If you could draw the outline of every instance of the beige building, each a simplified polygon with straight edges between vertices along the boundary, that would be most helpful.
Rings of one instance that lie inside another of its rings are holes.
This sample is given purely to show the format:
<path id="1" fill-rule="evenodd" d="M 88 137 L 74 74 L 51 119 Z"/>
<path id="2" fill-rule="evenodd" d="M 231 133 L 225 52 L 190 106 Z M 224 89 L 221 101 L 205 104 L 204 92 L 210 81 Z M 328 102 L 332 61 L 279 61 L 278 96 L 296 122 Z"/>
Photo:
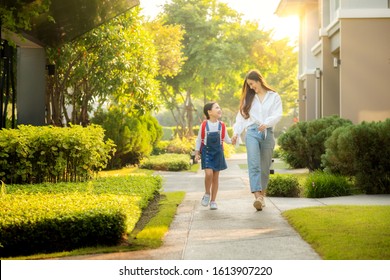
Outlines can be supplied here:
<path id="1" fill-rule="evenodd" d="M 390 0 L 281 0 L 276 11 L 277 16 L 300 15 L 299 62 L 299 117 L 301 121 L 314 119 L 335 114 L 357 123 L 364 121 L 379 121 L 390 118 Z"/>

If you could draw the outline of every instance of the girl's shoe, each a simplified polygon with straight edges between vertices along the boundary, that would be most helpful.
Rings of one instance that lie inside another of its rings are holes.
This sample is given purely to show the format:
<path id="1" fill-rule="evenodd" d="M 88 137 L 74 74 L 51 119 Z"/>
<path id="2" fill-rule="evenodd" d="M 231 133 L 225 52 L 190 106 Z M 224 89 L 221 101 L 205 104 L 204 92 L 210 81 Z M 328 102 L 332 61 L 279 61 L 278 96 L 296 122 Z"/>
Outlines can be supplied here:
<path id="1" fill-rule="evenodd" d="M 211 201 L 210 204 L 210 210 L 217 210 L 218 208 L 218 207 L 215 201 Z"/>
<path id="2" fill-rule="evenodd" d="M 201 201 L 201 205 L 207 207 L 209 204 L 210 199 L 210 195 L 208 194 L 204 194 L 204 195 Z"/>

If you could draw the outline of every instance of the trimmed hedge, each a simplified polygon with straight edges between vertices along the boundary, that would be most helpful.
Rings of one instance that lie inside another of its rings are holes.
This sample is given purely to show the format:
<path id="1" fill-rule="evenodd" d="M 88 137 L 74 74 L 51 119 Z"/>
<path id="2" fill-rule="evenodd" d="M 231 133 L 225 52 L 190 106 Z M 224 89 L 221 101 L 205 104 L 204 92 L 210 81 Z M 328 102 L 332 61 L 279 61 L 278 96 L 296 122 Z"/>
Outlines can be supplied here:
<path id="1" fill-rule="evenodd" d="M 101 245 L 114 245 L 120 241 L 125 231 L 125 225 L 126 215 L 122 209 L 129 203 L 135 203 L 128 197 L 102 195 L 98 196 L 84 194 L 50 195 L 44 194 L 27 195 L 21 194 L 19 195 L 9 195 L 1 199 L 2 206 L 9 211 L 8 215 L 2 211 L 0 222 L 0 256 L 4 257 L 30 254 L 35 253 L 46 253 L 73 249 L 83 247 Z"/>
<path id="2" fill-rule="evenodd" d="M 191 165 L 190 164 L 190 154 L 176 154 L 168 153 L 164 154 L 155 156 L 150 156 L 149 158 L 145 159 L 141 162 L 140 168 L 155 170 L 170 171 L 174 171 L 189 170 Z"/>
<path id="3" fill-rule="evenodd" d="M 0 253 L 1 257 L 53 252 L 74 249 L 82 247 L 101 245 L 115 245 L 127 234 L 133 230 L 141 215 L 142 210 L 162 187 L 162 178 L 158 176 L 149 176 L 137 175 L 131 176 L 110 177 L 98 179 L 85 183 L 62 183 L 56 184 L 48 183 L 36 185 L 16 185 L 2 186 L 2 191 L 0 197 L 1 206 L 0 211 Z"/>
<path id="4" fill-rule="evenodd" d="M 270 180 L 268 184 L 266 192 L 267 196 L 274 197 L 299 197 L 300 191 L 300 187 L 299 182 L 297 178 L 291 175 L 285 174 L 275 174 L 277 175 L 270 176 Z"/>
<path id="5" fill-rule="evenodd" d="M 0 130 L 0 179 L 10 184 L 23 183 L 57 182 L 60 181 L 83 181 L 92 178 L 94 173 L 106 167 L 109 159 L 114 151 L 115 146 L 111 140 L 104 141 L 104 131 L 101 127 L 94 125 L 86 127 L 75 125 L 65 128 L 48 126 L 40 127 L 21 125 L 16 129 L 6 129 Z"/>

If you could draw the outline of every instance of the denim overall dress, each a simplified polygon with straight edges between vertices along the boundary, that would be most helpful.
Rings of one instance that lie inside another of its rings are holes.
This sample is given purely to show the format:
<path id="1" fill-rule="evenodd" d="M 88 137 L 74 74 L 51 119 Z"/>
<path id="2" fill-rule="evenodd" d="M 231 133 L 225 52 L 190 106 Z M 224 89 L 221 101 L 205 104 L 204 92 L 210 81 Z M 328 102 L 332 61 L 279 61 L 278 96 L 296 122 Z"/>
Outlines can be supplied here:
<path id="1" fill-rule="evenodd" d="M 221 129 L 222 125 L 219 121 L 218 131 L 209 132 L 209 127 L 207 122 L 206 126 L 207 140 L 207 144 L 202 147 L 201 152 L 201 169 L 211 169 L 217 171 L 223 170 L 227 168 L 227 166 L 224 155 L 222 143 L 221 138 Z"/>

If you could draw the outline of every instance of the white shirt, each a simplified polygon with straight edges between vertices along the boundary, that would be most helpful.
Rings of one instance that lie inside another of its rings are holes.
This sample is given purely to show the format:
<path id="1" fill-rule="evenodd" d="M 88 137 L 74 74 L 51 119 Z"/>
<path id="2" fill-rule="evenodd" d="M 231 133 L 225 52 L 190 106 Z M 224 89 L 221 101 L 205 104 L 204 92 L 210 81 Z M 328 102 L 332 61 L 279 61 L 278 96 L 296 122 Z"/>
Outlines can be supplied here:
<path id="1" fill-rule="evenodd" d="M 213 132 L 218 131 L 219 123 L 219 121 L 215 122 L 211 122 L 210 120 L 207 120 L 208 125 L 209 129 L 209 132 Z M 201 144 L 201 125 L 199 131 L 196 141 L 195 146 L 195 150 L 198 151 L 200 150 Z M 232 143 L 231 139 L 228 134 L 226 128 L 224 142 L 230 144 Z M 207 145 L 207 133 L 205 133 L 205 135 L 204 144 Z M 222 132 L 222 129 L 221 130 Z"/>
<path id="2" fill-rule="evenodd" d="M 265 124 L 267 128 L 273 127 L 278 123 L 282 116 L 283 111 L 281 99 L 278 93 L 268 90 L 262 102 L 256 94 L 253 100 L 249 113 L 250 118 L 246 119 L 242 116 L 239 111 L 236 117 L 236 121 L 233 127 L 234 135 L 239 135 L 247 128 L 253 124 L 259 124 L 257 125 Z"/>

